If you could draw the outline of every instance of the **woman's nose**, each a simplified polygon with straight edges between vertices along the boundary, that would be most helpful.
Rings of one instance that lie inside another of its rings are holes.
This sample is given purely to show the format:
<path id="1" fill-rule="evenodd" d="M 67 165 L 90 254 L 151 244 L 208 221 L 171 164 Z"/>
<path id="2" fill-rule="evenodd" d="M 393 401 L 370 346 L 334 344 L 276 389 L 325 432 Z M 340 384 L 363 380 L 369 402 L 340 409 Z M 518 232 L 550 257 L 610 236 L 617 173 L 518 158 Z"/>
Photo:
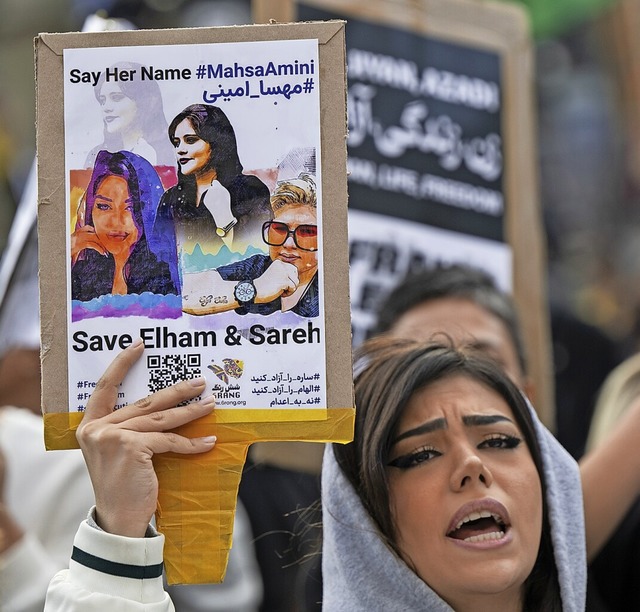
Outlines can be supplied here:
<path id="1" fill-rule="evenodd" d="M 117 210 L 113 216 L 112 220 L 117 229 L 121 228 L 125 226 L 128 220 L 129 213 L 126 209 L 124 210 Z"/>
<path id="2" fill-rule="evenodd" d="M 471 486 L 478 486 L 489 487 L 493 482 L 493 477 L 491 471 L 479 455 L 474 449 L 469 448 L 459 452 L 455 458 L 455 464 L 451 474 L 451 479 L 450 483 L 452 490 L 459 491 Z"/>

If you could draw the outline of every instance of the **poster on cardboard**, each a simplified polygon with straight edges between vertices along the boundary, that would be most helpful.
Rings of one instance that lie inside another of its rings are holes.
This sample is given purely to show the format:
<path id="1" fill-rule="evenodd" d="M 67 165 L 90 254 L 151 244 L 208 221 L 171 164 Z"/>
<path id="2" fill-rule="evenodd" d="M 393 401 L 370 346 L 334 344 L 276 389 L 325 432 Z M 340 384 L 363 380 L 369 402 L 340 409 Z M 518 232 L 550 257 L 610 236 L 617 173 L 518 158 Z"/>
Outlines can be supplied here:
<path id="1" fill-rule="evenodd" d="M 214 393 L 221 422 L 300 421 L 326 419 L 326 385 L 322 233 L 322 209 L 318 40 L 287 40 L 64 49 L 64 125 L 67 232 L 67 314 L 69 411 L 83 411 L 100 374 L 119 350 L 141 337 L 147 350 L 120 390 L 118 402 L 123 405 L 185 378 L 206 377 L 207 393 Z"/>

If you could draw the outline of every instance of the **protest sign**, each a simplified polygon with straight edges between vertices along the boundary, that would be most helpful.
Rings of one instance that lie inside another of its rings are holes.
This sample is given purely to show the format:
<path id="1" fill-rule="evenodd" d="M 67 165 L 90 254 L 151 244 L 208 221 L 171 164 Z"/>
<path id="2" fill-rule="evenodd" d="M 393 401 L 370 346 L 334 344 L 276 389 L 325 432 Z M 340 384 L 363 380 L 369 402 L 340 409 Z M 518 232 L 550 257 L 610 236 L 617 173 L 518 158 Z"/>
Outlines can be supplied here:
<path id="1" fill-rule="evenodd" d="M 169 582 L 215 582 L 222 579 L 230 544 L 238 483 L 249 443 L 260 440 L 350 441 L 353 427 L 347 240 L 344 22 L 330 23 L 40 35 L 36 40 L 38 181 L 43 397 L 46 445 L 50 450 L 77 447 L 74 432 L 98 378 L 116 353 L 140 336 L 146 352 L 121 385 L 116 409 L 181 379 L 204 376 L 217 408 L 211 416 L 183 429 L 186 435 L 217 435 L 218 443 L 210 456 L 191 459 L 154 458 L 161 486 L 157 524 L 167 537 L 165 560 Z"/>
<path id="2" fill-rule="evenodd" d="M 547 426 L 554 427 L 553 386 L 541 219 L 536 178 L 537 157 L 534 134 L 532 45 L 525 10 L 507 3 L 463 0 L 373 0 L 365 5 L 351 0 L 307 0 L 276 3 L 253 0 L 255 20 L 346 19 L 349 134 L 349 228 L 353 338 L 356 345 L 365 338 L 374 322 L 376 306 L 387 291 L 409 272 L 439 262 L 464 262 L 488 270 L 502 289 L 514 293 L 529 354 L 529 369 L 537 390 L 536 407 Z"/>

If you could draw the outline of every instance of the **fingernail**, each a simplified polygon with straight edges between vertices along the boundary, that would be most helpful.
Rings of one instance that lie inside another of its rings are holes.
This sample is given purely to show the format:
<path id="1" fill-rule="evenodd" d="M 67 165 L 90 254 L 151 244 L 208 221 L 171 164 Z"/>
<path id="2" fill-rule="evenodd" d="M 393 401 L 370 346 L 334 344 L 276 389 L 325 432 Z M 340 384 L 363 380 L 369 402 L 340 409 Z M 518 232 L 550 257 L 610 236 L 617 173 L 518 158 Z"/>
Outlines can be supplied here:
<path id="1" fill-rule="evenodd" d="M 142 344 L 142 342 L 143 342 L 141 338 L 138 338 L 134 340 L 131 345 L 132 347 L 136 347 Z"/>
<path id="2" fill-rule="evenodd" d="M 213 445 L 217 441 L 217 437 L 215 436 L 206 436 L 208 437 L 203 437 L 199 439 L 206 444 L 210 444 Z"/>
<path id="3" fill-rule="evenodd" d="M 215 404 L 215 397 L 214 395 L 210 395 L 200 401 L 201 406 L 209 406 Z"/>
<path id="4" fill-rule="evenodd" d="M 197 387 L 199 387 L 205 384 L 205 382 L 206 382 L 204 377 L 199 377 L 191 379 L 190 378 L 189 382 L 192 386 Z"/>

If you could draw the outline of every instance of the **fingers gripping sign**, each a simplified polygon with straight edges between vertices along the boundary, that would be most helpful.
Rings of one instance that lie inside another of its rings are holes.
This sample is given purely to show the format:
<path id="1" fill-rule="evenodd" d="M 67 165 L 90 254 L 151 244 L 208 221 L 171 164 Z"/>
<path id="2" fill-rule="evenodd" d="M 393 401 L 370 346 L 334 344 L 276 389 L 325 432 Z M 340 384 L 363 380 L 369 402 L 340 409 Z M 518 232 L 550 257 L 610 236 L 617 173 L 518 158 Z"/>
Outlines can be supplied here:
<path id="1" fill-rule="evenodd" d="M 199 402 L 180 407 L 176 405 L 202 394 L 205 386 L 204 378 L 183 381 L 115 411 L 118 389 L 131 367 L 143 353 L 143 342 L 138 340 L 116 357 L 100 379 L 87 405 L 85 414 L 76 434 L 87 464 L 96 497 L 96 519 L 103 530 L 113 533 L 133 537 L 143 537 L 156 508 L 158 495 L 158 481 L 151 458 L 156 454 L 170 452 L 188 455 L 210 451 L 215 443 L 215 437 L 187 438 L 171 431 L 210 413 L 214 407 L 214 398 L 210 396 Z"/>

